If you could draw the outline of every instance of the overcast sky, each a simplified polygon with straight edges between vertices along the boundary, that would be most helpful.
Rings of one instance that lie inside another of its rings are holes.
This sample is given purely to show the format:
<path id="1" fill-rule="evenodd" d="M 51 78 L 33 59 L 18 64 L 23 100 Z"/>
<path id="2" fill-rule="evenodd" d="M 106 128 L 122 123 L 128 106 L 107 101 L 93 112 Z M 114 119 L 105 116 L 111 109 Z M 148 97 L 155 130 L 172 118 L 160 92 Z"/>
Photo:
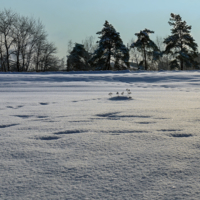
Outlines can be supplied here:
<path id="1" fill-rule="evenodd" d="M 32 16 L 36 19 L 40 18 L 44 25 L 49 36 L 49 41 L 55 43 L 58 48 L 60 58 L 61 57 L 66 56 L 67 48 L 67 44 L 70 39 L 75 43 L 75 42 L 79 43 L 87 37 L 92 35 L 97 37 L 96 32 L 101 30 L 105 21 L 106 20 L 110 22 L 121 35 L 122 41 L 126 44 L 133 38 L 135 38 L 134 34 L 145 28 L 155 31 L 155 34 L 151 36 L 153 40 L 157 36 L 165 37 L 170 34 L 170 27 L 168 23 L 170 17 L 170 13 L 181 14 L 182 19 L 186 21 L 188 25 L 192 25 L 192 34 L 197 43 L 200 45 L 200 0 L 167 0 L 169 1 L 161 0 L 0 0 L 0 5 L 1 9 L 10 9 L 25 16 Z"/>

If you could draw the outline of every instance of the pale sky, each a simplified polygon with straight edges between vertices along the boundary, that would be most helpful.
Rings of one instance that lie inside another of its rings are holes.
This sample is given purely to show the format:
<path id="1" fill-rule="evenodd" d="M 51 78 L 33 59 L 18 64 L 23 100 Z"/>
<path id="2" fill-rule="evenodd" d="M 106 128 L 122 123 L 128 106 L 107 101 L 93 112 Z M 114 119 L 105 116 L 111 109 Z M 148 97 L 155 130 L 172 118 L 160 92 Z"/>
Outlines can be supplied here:
<path id="1" fill-rule="evenodd" d="M 1 9 L 10 9 L 24 16 L 34 17 L 36 19 L 40 19 L 45 26 L 45 29 L 49 36 L 48 38 L 50 42 L 54 42 L 58 49 L 58 53 L 59 57 L 64 57 L 67 53 L 67 44 L 70 39 L 74 42 L 81 43 L 82 40 L 89 36 L 94 36 L 98 39 L 96 33 L 102 29 L 105 20 L 110 22 L 120 34 L 125 45 L 133 38 L 135 38 L 134 34 L 145 28 L 155 31 L 155 34 L 150 37 L 153 39 L 157 36 L 165 37 L 170 34 L 170 30 L 171 28 L 168 23 L 170 17 L 170 13 L 180 14 L 181 18 L 186 21 L 188 25 L 192 25 L 192 35 L 200 47 L 200 0 L 167 0 L 169 1 L 161 0 L 0 0 L 0 5 Z"/>

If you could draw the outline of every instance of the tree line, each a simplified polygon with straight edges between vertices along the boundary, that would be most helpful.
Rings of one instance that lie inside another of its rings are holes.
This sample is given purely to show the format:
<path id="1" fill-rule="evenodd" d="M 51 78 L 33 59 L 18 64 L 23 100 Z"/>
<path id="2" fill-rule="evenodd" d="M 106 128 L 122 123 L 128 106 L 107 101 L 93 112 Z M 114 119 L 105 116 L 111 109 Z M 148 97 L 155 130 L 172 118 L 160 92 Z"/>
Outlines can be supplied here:
<path id="1" fill-rule="evenodd" d="M 0 11 L 0 70 L 5 72 L 10 71 L 16 71 L 20 72 L 25 71 L 37 71 L 58 70 L 63 64 L 63 59 L 59 59 L 56 55 L 57 49 L 53 43 L 47 40 L 47 34 L 44 26 L 40 20 L 35 20 L 35 19 L 22 16 L 10 10 L 6 10 Z"/>
<path id="2" fill-rule="evenodd" d="M 5 10 L 0 11 L 0 70 L 5 72 L 10 71 L 26 72 L 29 71 L 52 71 L 65 70 L 69 71 L 106 70 L 142 69 L 147 70 L 168 69 L 199 69 L 199 59 L 198 46 L 190 33 L 192 28 L 178 15 L 172 13 L 168 24 L 172 27 L 170 36 L 163 38 L 157 37 L 155 43 L 149 36 L 154 33 L 154 31 L 147 29 L 142 30 L 135 34 L 136 40 L 131 40 L 126 46 L 122 40 L 119 32 L 117 32 L 113 25 L 106 20 L 101 31 L 97 32 L 99 40 L 96 42 L 94 37 L 89 37 L 83 40 L 81 44 L 77 43 L 74 44 L 71 40 L 68 43 L 68 48 L 67 63 L 65 64 L 64 58 L 61 59 L 56 56 L 57 48 L 54 44 L 47 39 L 48 35 L 43 24 L 40 20 L 36 20 L 32 18 L 22 16 L 10 10 L 3 9 Z"/>
<path id="3" fill-rule="evenodd" d="M 72 41 L 68 44 L 69 54 L 67 57 L 67 71 L 75 70 L 108 70 L 112 69 L 114 70 L 131 69 L 134 64 L 136 69 L 152 70 L 161 69 L 181 69 L 179 70 L 188 69 L 199 69 L 199 59 L 198 46 L 191 34 L 191 26 L 187 25 L 186 21 L 183 21 L 180 15 L 171 13 L 169 24 L 172 28 L 171 31 L 171 35 L 163 39 L 158 37 L 157 37 L 155 42 L 151 40 L 150 35 L 155 32 L 148 29 L 142 30 L 134 35 L 138 38 L 126 46 L 124 45 L 119 32 L 106 20 L 102 30 L 98 32 L 99 38 L 95 46 L 93 42 L 93 37 L 88 38 L 81 44 L 76 43 L 72 50 Z"/>

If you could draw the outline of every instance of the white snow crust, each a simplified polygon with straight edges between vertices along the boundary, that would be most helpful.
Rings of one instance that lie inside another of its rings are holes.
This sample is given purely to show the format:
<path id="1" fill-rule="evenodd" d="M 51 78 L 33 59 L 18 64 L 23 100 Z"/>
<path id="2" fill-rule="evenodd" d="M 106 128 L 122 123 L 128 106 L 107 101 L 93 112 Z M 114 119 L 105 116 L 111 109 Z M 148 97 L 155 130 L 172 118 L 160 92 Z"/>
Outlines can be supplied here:
<path id="1" fill-rule="evenodd" d="M 61 199 L 169 199 L 200 199 L 200 72 L 196 71 L 170 72 L 165 71 L 157 72 L 131 72 L 127 71 L 115 72 L 102 72 L 40 73 L 0 73 L 0 200 L 12 199 L 16 200 Z M 130 89 L 132 99 L 126 98 L 126 89 Z M 116 92 L 124 93 L 124 97 L 117 97 Z M 107 95 L 112 92 L 112 96 Z"/>

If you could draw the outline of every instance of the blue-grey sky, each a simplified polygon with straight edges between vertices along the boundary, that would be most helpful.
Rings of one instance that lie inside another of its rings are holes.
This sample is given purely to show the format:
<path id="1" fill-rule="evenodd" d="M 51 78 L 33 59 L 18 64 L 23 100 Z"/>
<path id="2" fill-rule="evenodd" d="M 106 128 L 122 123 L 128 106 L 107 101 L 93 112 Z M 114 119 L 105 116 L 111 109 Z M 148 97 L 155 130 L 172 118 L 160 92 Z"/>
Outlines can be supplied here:
<path id="1" fill-rule="evenodd" d="M 170 13 L 181 14 L 182 19 L 186 21 L 188 25 L 192 25 L 192 34 L 197 43 L 200 45 L 200 11 L 199 13 L 200 4 L 200 0 L 170 0 L 166 1 L 162 0 L 0 0 L 1 9 L 10 9 L 22 15 L 41 19 L 49 36 L 49 41 L 54 42 L 58 49 L 58 55 L 62 57 L 66 56 L 67 48 L 67 44 L 70 39 L 75 43 L 75 42 L 79 43 L 87 37 L 92 35 L 97 37 L 96 32 L 101 30 L 105 21 L 106 20 L 110 22 L 121 35 L 124 44 L 128 43 L 133 38 L 135 38 L 134 34 L 145 28 L 155 31 L 155 35 L 151 35 L 153 40 L 156 36 L 164 37 L 170 34 L 170 27 L 168 23 L 170 17 Z"/>

